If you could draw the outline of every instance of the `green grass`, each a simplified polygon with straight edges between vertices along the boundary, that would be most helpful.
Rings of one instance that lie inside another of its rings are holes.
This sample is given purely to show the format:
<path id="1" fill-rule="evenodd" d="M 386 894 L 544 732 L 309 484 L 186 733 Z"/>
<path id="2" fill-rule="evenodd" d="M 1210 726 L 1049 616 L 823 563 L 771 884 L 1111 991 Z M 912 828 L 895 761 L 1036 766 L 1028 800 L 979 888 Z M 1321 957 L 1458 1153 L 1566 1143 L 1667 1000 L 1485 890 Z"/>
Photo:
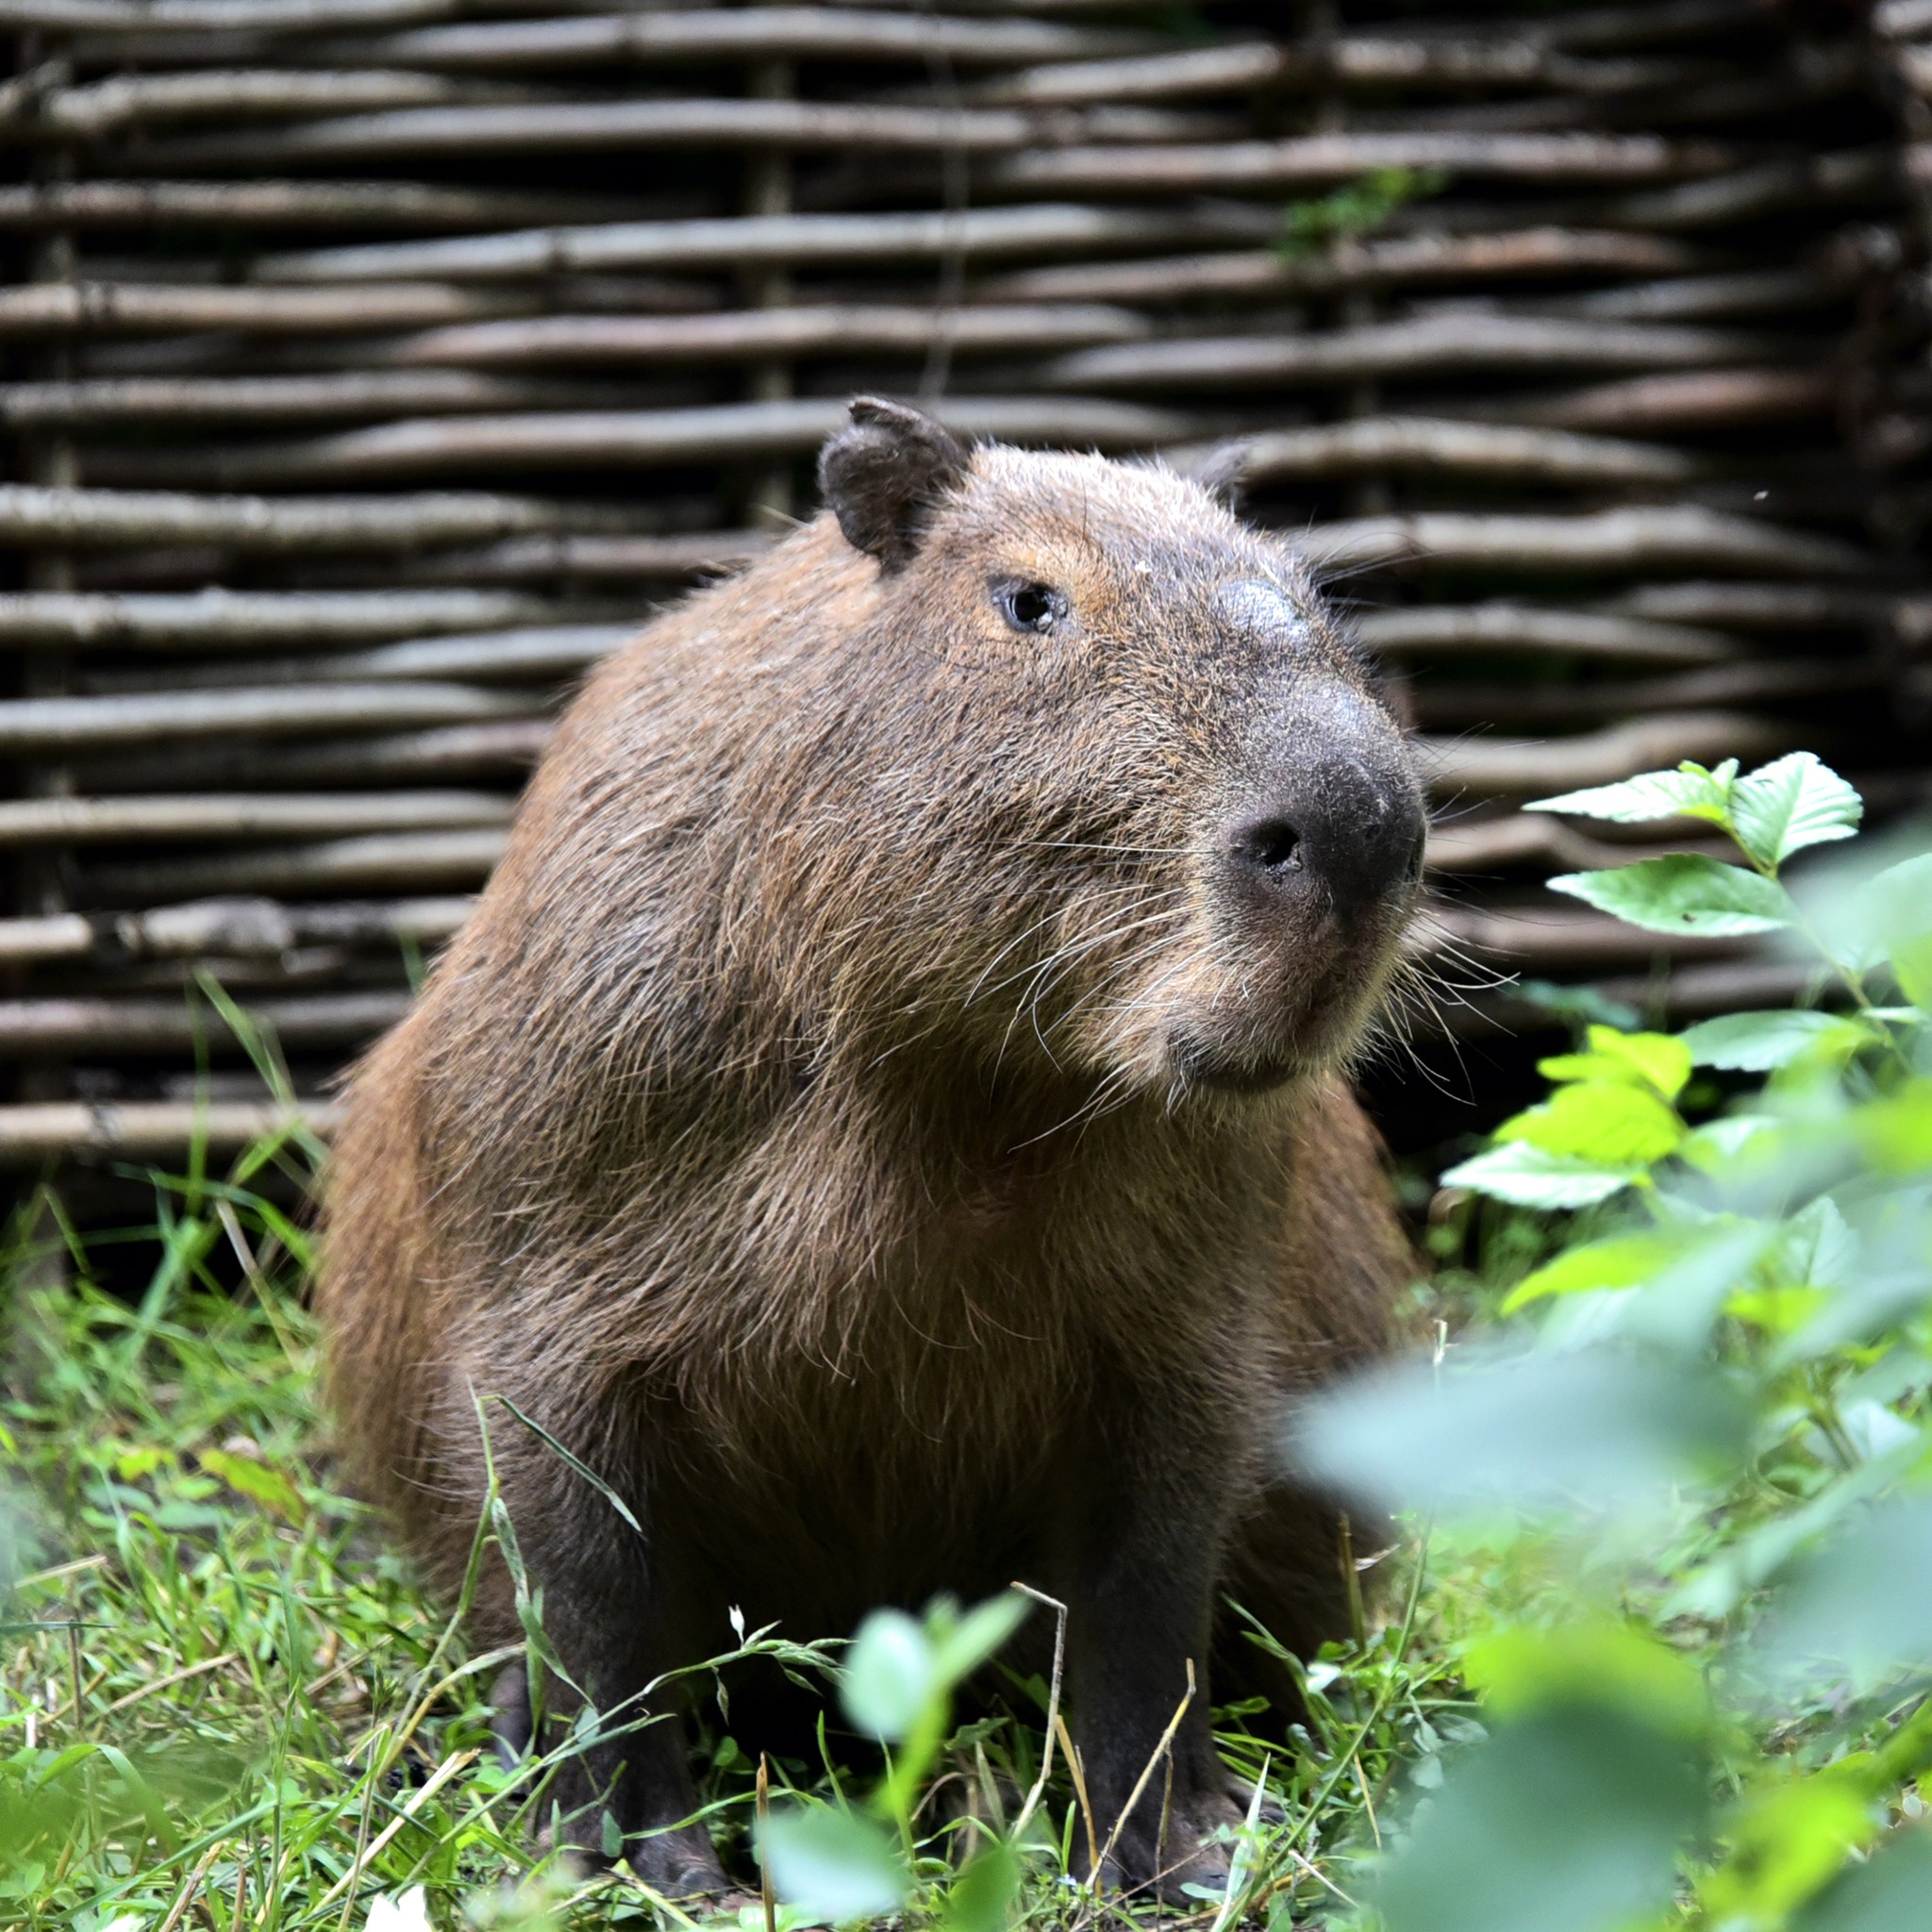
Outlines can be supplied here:
<path id="1" fill-rule="evenodd" d="M 96 1286 L 90 1272 L 111 1249 L 49 1239 L 46 1213 L 28 1218 L 0 1276 L 7 1389 L 0 1427 L 0 1561 L 10 1545 L 18 1580 L 0 1615 L 0 1924 L 138 1932 L 361 1929 L 375 1900 L 422 1885 L 433 1924 L 689 1923 L 623 1874 L 586 1879 L 536 1858 L 542 1779 L 513 1781 L 493 1759 L 483 1704 L 501 1659 L 473 1658 L 446 1608 L 425 1600 L 368 1516 L 333 1481 L 315 1387 L 316 1333 L 300 1297 L 305 1239 L 252 1185 L 272 1165 L 305 1177 L 310 1150 L 273 1145 L 241 1162 L 233 1182 L 157 1181 L 155 1224 L 127 1234 L 158 1244 L 160 1260 L 139 1299 Z M 1279 1805 L 1256 1834 L 1235 1905 L 1166 1914 L 1166 1924 L 1303 1923 L 1344 1915 L 1403 1772 L 1470 1731 L 1450 1670 L 1442 1605 L 1407 1552 L 1389 1558 L 1358 1642 L 1335 1649 L 1308 1671 L 1310 1725 L 1289 1753 L 1260 1743 L 1230 1714 L 1225 1754 Z M 984 1832 L 1008 1824 L 1041 1760 L 1045 1685 L 1011 1685 L 1011 1710 L 960 1728 L 943 1751 L 915 1819 L 920 1857 L 909 1921 L 960 1925 L 949 1878 Z M 1076 1796 L 1057 1767 L 1029 1849 L 1015 1921 L 1071 1928 L 1106 1914 L 1064 1872 L 1080 1821 Z M 730 1863 L 756 1886 L 748 1847 L 756 1769 L 720 1724 L 700 1741 L 701 1791 Z M 824 1761 L 773 1764 L 773 1793 L 843 1802 Z"/>

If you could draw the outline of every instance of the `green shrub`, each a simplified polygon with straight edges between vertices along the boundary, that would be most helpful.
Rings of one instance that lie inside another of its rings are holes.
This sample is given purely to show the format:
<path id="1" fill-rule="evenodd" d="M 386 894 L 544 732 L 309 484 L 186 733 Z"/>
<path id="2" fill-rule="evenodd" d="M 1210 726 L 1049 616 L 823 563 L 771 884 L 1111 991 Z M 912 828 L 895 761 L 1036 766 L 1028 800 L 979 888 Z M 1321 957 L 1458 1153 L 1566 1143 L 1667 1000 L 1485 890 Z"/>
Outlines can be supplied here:
<path id="1" fill-rule="evenodd" d="M 1541 1062 L 1552 1091 L 1441 1178 L 1447 1188 L 1566 1220 L 1555 1252 L 1501 1297 L 1486 1334 L 1337 1393 L 1306 1418 L 1298 1454 L 1332 1480 L 1421 1517 L 1440 1544 L 1485 1556 L 1504 1583 L 1454 1641 L 1488 1733 L 1421 1795 L 1372 1889 L 1386 1932 L 1605 1932 L 1686 1923 L 1725 1932 L 1839 1932 L 1932 1924 L 1932 1845 L 1916 1780 L 1932 1768 L 1932 855 L 1822 864 L 1794 888 L 1783 874 L 1793 854 L 1854 836 L 1861 808 L 1855 791 L 1807 753 L 1749 774 L 1688 765 L 1532 807 L 1631 823 L 1689 815 L 1727 833 L 1742 863 L 1684 854 L 1553 880 L 1556 889 L 1658 933 L 1770 934 L 1811 966 L 1814 1004 L 1709 1020 L 1674 1035 L 1591 1024 L 1574 1050 Z"/>

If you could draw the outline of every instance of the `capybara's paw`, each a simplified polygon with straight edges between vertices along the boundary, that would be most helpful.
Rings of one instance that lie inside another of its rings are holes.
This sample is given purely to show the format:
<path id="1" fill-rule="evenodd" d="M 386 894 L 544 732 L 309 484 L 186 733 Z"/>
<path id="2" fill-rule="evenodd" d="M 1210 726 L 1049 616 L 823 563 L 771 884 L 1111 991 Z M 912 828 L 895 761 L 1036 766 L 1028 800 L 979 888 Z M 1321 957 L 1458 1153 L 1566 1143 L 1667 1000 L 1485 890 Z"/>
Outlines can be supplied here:
<path id="1" fill-rule="evenodd" d="M 1102 1888 L 1171 1904 L 1200 1903 L 1183 1888 L 1191 1885 L 1210 1890 L 1224 1890 L 1229 1883 L 1236 1828 L 1243 1818 L 1232 1800 L 1218 1793 L 1205 1793 L 1171 1807 L 1163 1829 L 1158 1819 L 1130 1821 L 1116 1836 L 1111 1851 L 1102 1859 Z"/>
<path id="2" fill-rule="evenodd" d="M 669 1898 L 716 1900 L 734 1891 L 733 1884 L 724 1873 L 708 1831 L 700 1824 L 625 1839 L 623 1858 L 642 1884 Z"/>

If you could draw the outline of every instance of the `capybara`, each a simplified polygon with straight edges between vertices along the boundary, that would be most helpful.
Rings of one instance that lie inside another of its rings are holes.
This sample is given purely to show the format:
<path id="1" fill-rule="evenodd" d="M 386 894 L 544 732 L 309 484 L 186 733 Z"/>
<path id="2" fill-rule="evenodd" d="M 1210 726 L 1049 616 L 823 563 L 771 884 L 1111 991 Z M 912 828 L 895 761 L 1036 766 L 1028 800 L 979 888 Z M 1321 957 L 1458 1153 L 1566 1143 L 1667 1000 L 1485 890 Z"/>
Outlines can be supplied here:
<path id="1" fill-rule="evenodd" d="M 508 1509 L 559 1659 L 602 1710 L 728 1645 L 727 1609 L 801 1638 L 844 1633 L 872 1606 L 982 1595 L 1019 1578 L 1065 1603 L 1068 1713 L 1102 1837 L 1121 1822 L 1099 1881 L 1137 1889 L 1224 1881 L 1234 1811 L 1209 1732 L 1209 1663 L 1229 1595 L 1302 1654 L 1347 1623 L 1336 1514 L 1281 1476 L 1274 1445 L 1296 1391 L 1378 1349 L 1407 1257 L 1369 1129 L 1341 1073 L 1384 1002 L 1422 869 L 1425 811 L 1410 745 L 1288 542 L 1245 525 L 1202 486 L 1164 468 L 967 443 L 910 408 L 862 398 L 819 459 L 826 509 L 746 571 L 673 608 L 591 675 L 535 774 L 500 868 L 413 1009 L 357 1074 L 335 1156 L 319 1296 L 342 1439 L 408 1545 L 446 1591 L 463 1574 L 486 1483 L 479 1403 Z M 639 1873 L 673 1894 L 724 1888 L 674 1719 L 586 1748 L 556 1787 L 569 1843 L 608 1852 L 614 1828 Z M 481 1642 L 515 1641 L 510 1591 L 493 1575 L 475 1612 Z M 503 1395 L 626 1502 L 640 1534 L 594 1483 L 489 1398 Z M 1261 1653 L 1222 1624 L 1218 1695 Z M 1183 1700 L 1197 1683 L 1165 1767 L 1127 1804 Z"/>

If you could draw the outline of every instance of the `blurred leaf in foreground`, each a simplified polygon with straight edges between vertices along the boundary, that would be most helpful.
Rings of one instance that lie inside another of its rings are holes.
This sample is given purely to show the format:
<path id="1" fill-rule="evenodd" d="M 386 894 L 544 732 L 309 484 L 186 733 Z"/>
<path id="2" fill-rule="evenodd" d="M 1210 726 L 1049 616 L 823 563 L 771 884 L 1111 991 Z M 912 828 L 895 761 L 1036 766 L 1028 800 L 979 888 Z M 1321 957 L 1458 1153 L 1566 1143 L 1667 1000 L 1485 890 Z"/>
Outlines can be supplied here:
<path id="1" fill-rule="evenodd" d="M 1798 1562 L 1759 1642 L 1758 1655 L 1769 1669 L 1780 1678 L 1826 1676 L 1845 1679 L 1859 1689 L 1871 1689 L 1901 1671 L 1932 1668 L 1932 1497 L 1922 1494 L 1881 1502 Z"/>
<path id="2" fill-rule="evenodd" d="M 1374 1890 L 1389 1932 L 1621 1932 L 1669 1903 L 1680 1845 L 1700 1829 L 1706 1815 L 1705 1774 L 1699 1754 L 1682 1737 L 1646 1725 L 1624 1711 L 1589 1705 L 1555 1706 L 1503 1727 L 1450 1769 L 1441 1791 L 1420 1810 L 1410 1838 Z"/>
<path id="3" fill-rule="evenodd" d="M 910 1892 L 910 1875 L 882 1827 L 858 1814 L 827 1808 L 775 1810 L 759 1832 L 759 1854 L 779 1896 L 834 1925 L 896 1911 Z"/>
<path id="4" fill-rule="evenodd" d="M 1515 1507 L 1537 1512 L 1615 1509 L 1661 1503 L 1670 1488 L 1742 1451 L 1746 1412 L 1729 1386 L 1715 1374 L 1630 1352 L 1602 1348 L 1564 1355 L 1478 1355 L 1439 1374 L 1428 1363 L 1409 1362 L 1358 1378 L 1306 1405 L 1288 1449 L 1292 1461 L 1324 1482 L 1391 1507 L 1411 1507 L 1448 1515 Z"/>
<path id="5" fill-rule="evenodd" d="M 1898 1828 L 1865 1864 L 1847 1873 L 1794 1921 L 1793 1932 L 1909 1932 L 1909 1928 L 1932 1925 L 1932 1832 L 1921 1824 Z"/>

